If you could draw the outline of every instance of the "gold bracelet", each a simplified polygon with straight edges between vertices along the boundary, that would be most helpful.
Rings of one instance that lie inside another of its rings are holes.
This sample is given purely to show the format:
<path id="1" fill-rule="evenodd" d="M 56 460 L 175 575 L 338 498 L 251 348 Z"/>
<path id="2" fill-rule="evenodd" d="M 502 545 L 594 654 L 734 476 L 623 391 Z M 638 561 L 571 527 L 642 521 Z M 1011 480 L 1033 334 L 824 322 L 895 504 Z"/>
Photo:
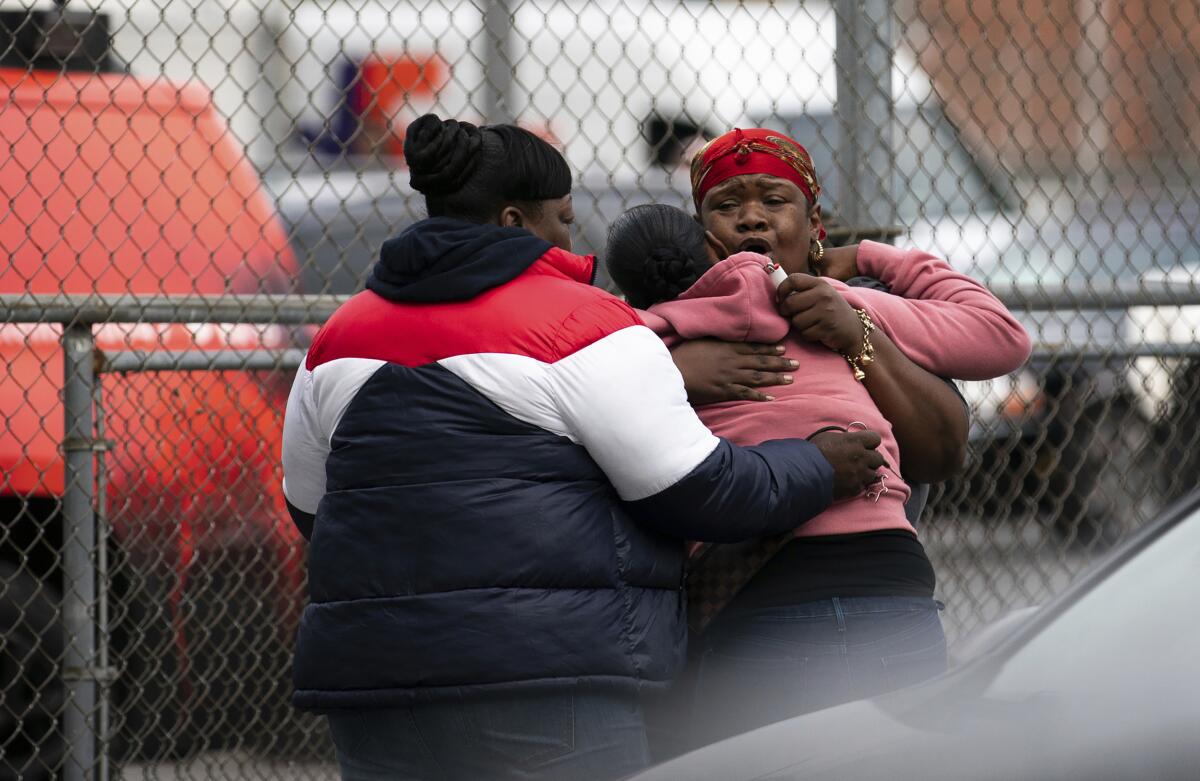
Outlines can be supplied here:
<path id="1" fill-rule="evenodd" d="M 870 341 L 870 336 L 877 328 L 867 312 L 863 309 L 854 309 L 863 327 L 863 337 L 862 348 L 858 355 L 852 356 L 842 352 L 842 356 L 846 359 L 853 371 L 854 378 L 861 383 L 867 377 L 864 368 L 874 362 L 874 348 Z"/>

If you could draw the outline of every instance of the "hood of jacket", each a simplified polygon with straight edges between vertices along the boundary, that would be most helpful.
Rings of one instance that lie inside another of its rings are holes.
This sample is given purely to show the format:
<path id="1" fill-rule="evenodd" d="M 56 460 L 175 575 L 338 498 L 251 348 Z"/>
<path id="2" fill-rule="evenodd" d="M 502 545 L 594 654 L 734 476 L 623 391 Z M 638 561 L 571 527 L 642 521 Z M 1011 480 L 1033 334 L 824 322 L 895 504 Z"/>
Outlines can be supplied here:
<path id="1" fill-rule="evenodd" d="M 378 261 L 372 269 L 366 284 L 368 289 L 391 301 L 425 303 L 467 300 L 518 277 L 550 249 L 553 245 L 522 228 L 473 223 L 453 218 L 433 217 L 416 223 L 383 244 Z"/>
<path id="2" fill-rule="evenodd" d="M 789 322 L 776 310 L 776 285 L 770 278 L 768 268 L 771 259 L 757 253 L 741 252 L 717 263 L 704 273 L 696 283 L 674 300 L 654 305 L 649 311 L 666 322 L 675 333 L 687 339 L 713 337 L 728 341 L 776 342 L 784 338 L 789 330 Z M 652 324 L 657 333 L 661 329 Z"/>

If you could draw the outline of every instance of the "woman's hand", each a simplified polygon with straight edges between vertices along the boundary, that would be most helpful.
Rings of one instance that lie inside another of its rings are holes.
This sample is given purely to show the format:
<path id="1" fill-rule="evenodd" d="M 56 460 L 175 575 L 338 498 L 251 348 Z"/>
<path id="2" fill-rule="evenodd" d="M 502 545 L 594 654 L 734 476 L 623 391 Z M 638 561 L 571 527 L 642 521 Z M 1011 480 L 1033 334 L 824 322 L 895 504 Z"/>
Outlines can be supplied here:
<path id="1" fill-rule="evenodd" d="M 755 389 L 792 383 L 793 379 L 791 374 L 799 365 L 796 361 L 783 357 L 784 346 L 749 343 L 733 343 L 710 339 L 684 341 L 671 350 L 672 357 L 683 378 L 689 401 L 695 405 L 737 400 L 770 401 L 773 397 Z"/>
<path id="2" fill-rule="evenodd" d="M 881 443 L 880 434 L 869 430 L 847 432 L 825 431 L 810 438 L 834 468 L 834 500 L 858 496 L 879 480 L 878 470 L 887 464 L 877 449 Z"/>
<path id="3" fill-rule="evenodd" d="M 794 333 L 805 341 L 818 342 L 830 349 L 843 354 L 857 355 L 863 348 L 863 325 L 857 314 L 845 299 L 825 281 L 807 274 L 791 274 L 778 288 L 780 313 L 791 322 Z"/>
<path id="4" fill-rule="evenodd" d="M 728 257 L 730 253 L 721 241 L 710 231 L 705 231 L 706 248 L 710 264 L 714 265 Z"/>

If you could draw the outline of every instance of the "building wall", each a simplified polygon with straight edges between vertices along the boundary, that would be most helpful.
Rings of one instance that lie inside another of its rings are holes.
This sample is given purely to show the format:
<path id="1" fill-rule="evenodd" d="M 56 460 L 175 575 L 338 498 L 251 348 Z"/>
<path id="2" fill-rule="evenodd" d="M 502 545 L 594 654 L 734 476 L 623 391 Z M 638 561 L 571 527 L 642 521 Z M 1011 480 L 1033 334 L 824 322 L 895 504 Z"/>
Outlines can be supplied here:
<path id="1" fill-rule="evenodd" d="M 1140 169 L 1150 162 L 1193 164 L 1200 160 L 1200 4 L 1197 0 L 1125 2 L 1111 0 L 912 0 L 899 7 L 901 41 L 915 52 L 947 105 L 947 112 L 973 144 L 993 151 L 1004 166 L 1018 172 L 1061 174 L 1096 165 Z"/>

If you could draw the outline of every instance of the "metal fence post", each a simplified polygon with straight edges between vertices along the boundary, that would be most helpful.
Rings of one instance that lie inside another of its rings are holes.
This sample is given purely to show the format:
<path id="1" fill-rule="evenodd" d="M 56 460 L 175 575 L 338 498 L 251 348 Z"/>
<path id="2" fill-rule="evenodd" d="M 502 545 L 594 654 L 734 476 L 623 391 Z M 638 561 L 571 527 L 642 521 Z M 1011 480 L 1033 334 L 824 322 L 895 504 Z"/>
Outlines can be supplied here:
<path id="1" fill-rule="evenodd" d="M 112 670 L 110 666 L 109 645 L 110 624 L 109 602 L 111 573 L 108 552 L 109 531 L 107 514 L 108 498 L 107 494 L 108 474 L 105 456 L 109 446 L 106 434 L 102 387 L 102 378 L 96 372 L 93 391 L 93 407 L 95 419 L 95 440 L 98 444 L 95 455 L 96 479 L 96 493 L 94 509 L 96 533 L 96 581 L 98 590 L 96 618 L 97 666 L 101 674 L 97 676 L 99 687 L 98 720 L 96 738 L 99 756 L 98 781 L 109 781 L 111 772 L 109 747 L 111 722 Z"/>
<path id="2" fill-rule="evenodd" d="M 839 138 L 836 162 L 843 174 L 843 189 L 839 201 L 842 219 L 850 226 L 889 226 L 895 221 L 895 204 L 891 184 L 895 167 L 893 134 L 892 65 L 895 48 L 891 4 L 888 0 L 836 0 L 836 36 L 837 114 L 839 122 Z"/>
<path id="3" fill-rule="evenodd" d="M 512 15 L 509 0 L 489 0 L 484 10 L 485 35 L 484 82 L 485 95 L 483 104 L 485 121 L 492 124 L 512 122 L 513 118 L 509 97 L 509 89 L 513 74 L 510 40 L 513 27 Z"/>
<path id="4" fill-rule="evenodd" d="M 96 598 L 95 565 L 96 535 L 93 508 L 95 438 L 93 434 L 94 339 L 90 325 L 74 323 L 65 326 L 62 338 L 64 357 L 64 490 L 62 504 L 63 540 L 63 627 L 66 644 L 62 675 L 68 696 L 64 716 L 64 730 L 67 747 L 63 778 L 67 781 L 81 781 L 95 777 L 97 683 L 95 617 Z"/>
<path id="5" fill-rule="evenodd" d="M 1081 29 L 1081 37 L 1076 46 L 1075 60 L 1079 72 L 1083 77 L 1083 88 L 1078 95 L 1077 110 L 1080 123 L 1080 138 L 1076 148 L 1075 162 L 1080 176 L 1094 197 L 1102 197 L 1108 192 L 1112 161 L 1104 157 L 1110 147 L 1112 126 L 1107 104 L 1113 92 L 1112 72 L 1105 63 L 1114 50 L 1113 33 L 1111 24 L 1110 3 L 1105 0 L 1077 0 L 1073 10 Z"/>

